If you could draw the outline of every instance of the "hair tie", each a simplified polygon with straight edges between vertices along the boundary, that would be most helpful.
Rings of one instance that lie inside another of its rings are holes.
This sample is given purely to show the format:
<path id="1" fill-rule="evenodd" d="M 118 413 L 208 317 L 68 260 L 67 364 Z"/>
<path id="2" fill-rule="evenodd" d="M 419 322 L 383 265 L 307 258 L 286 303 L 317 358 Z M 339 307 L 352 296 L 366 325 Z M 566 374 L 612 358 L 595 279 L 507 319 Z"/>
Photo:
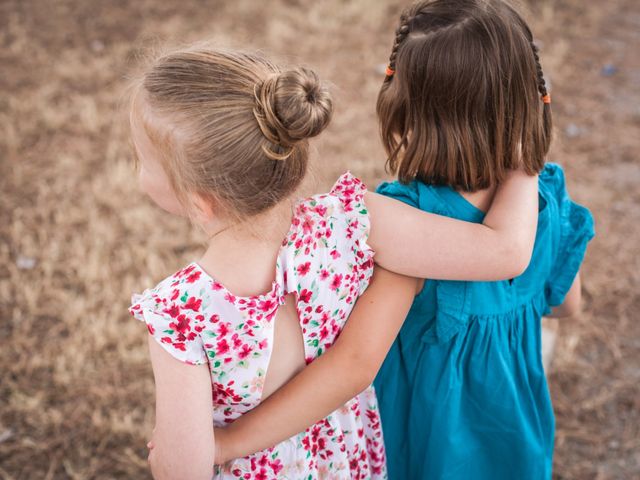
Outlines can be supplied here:
<path id="1" fill-rule="evenodd" d="M 396 71 L 393 69 L 389 66 L 387 66 L 385 72 L 386 76 L 388 77 L 392 77 Z"/>
<path id="2" fill-rule="evenodd" d="M 550 104 L 551 102 L 551 98 L 549 94 L 547 94 L 541 97 L 544 104 Z"/>

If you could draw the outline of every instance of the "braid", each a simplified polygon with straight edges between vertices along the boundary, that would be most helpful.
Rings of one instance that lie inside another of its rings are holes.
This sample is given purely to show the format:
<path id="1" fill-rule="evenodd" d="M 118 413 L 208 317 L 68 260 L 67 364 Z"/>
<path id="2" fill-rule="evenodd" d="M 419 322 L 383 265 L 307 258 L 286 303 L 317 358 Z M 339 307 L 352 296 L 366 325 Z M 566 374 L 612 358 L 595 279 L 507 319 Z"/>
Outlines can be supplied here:
<path id="1" fill-rule="evenodd" d="M 548 103 L 549 96 L 548 95 L 546 84 L 541 66 L 538 52 L 539 50 L 535 43 L 531 42 L 531 45 L 536 66 L 537 82 L 538 86 L 538 90 L 544 102 Z"/>
<path id="2" fill-rule="evenodd" d="M 415 17 L 411 17 L 403 13 L 400 20 L 400 24 L 396 30 L 394 42 L 390 56 L 389 63 L 387 68 L 385 81 L 390 81 L 395 72 L 396 62 L 399 46 L 404 42 L 410 31 L 410 24 Z"/>

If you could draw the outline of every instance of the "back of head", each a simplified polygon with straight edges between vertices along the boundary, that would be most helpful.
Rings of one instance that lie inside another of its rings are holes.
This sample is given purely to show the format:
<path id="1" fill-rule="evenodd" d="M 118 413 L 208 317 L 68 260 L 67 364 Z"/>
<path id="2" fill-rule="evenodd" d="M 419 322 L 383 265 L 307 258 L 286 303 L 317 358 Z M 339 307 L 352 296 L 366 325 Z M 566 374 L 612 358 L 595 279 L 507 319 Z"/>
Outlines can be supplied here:
<path id="1" fill-rule="evenodd" d="M 517 12 L 502 0 L 429 0 L 416 3 L 403 13 L 392 50 L 388 72 L 378 98 L 377 108 L 383 142 L 389 156 L 388 166 L 404 182 L 418 179 L 426 183 L 445 185 L 468 191 L 487 188 L 500 182 L 507 170 L 521 167 L 531 175 L 540 171 L 550 144 L 552 123 L 545 83 L 530 29 Z"/>
<path id="2" fill-rule="evenodd" d="M 143 75 L 133 101 L 133 111 L 138 114 L 151 141 L 161 153 L 161 163 L 178 197 L 183 201 L 188 193 L 194 193 L 222 205 L 237 217 L 244 218 L 264 212 L 294 191 L 306 174 L 308 161 L 308 139 L 319 134 L 329 123 L 332 112 L 331 97 L 314 72 L 302 67 L 283 70 L 258 53 L 221 50 L 205 46 L 196 46 L 159 56 Z"/>

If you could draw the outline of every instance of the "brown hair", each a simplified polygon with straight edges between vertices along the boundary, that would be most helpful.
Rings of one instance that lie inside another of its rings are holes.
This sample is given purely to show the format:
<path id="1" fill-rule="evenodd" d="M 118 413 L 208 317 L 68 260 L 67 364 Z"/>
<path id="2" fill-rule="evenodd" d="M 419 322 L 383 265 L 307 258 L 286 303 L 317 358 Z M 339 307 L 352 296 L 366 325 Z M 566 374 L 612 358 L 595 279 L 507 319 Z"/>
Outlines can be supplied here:
<path id="1" fill-rule="evenodd" d="M 388 72 L 378 97 L 377 108 L 383 143 L 388 154 L 387 166 L 405 183 L 417 179 L 425 183 L 447 185 L 467 191 L 487 188 L 501 182 L 507 170 L 522 167 L 528 174 L 535 174 L 542 169 L 550 145 L 552 124 L 550 105 L 541 101 L 547 91 L 535 44 L 530 29 L 517 12 L 502 0 L 429 0 L 415 3 L 402 14 L 390 58 Z"/>
<path id="2" fill-rule="evenodd" d="M 187 192 L 200 194 L 204 198 L 220 202 L 238 217 L 248 217 L 264 212 L 294 191 L 306 175 L 308 160 L 308 138 L 318 135 L 329 123 L 332 112 L 332 99 L 313 70 L 301 67 L 283 70 L 258 53 L 221 50 L 198 45 L 159 56 L 141 78 L 133 103 L 143 102 L 142 121 L 150 139 L 162 154 L 161 162 L 178 197 L 184 202 Z"/>

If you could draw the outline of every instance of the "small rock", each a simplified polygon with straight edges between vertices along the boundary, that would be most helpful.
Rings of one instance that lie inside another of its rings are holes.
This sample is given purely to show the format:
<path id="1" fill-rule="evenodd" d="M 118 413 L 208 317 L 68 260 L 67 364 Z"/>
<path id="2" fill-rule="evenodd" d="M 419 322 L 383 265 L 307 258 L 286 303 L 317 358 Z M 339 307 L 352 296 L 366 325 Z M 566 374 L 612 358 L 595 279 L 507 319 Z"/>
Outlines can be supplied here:
<path id="1" fill-rule="evenodd" d="M 617 73 L 617 68 L 615 65 L 611 64 L 607 64 L 602 67 L 601 71 L 601 75 L 607 77 L 609 77 Z"/>
<path id="2" fill-rule="evenodd" d="M 13 435 L 13 431 L 9 430 L 11 429 L 7 429 L 1 432 L 0 433 L 0 443 L 2 443 L 10 439 Z"/>
<path id="3" fill-rule="evenodd" d="M 16 260 L 16 265 L 18 269 L 25 270 L 29 270 L 34 268 L 36 264 L 36 259 L 32 257 L 22 256 L 24 255 L 19 255 Z"/>
<path id="4" fill-rule="evenodd" d="M 565 129 L 565 133 L 568 138 L 574 138 L 579 137 L 582 133 L 582 129 L 574 123 L 570 123 Z"/>

